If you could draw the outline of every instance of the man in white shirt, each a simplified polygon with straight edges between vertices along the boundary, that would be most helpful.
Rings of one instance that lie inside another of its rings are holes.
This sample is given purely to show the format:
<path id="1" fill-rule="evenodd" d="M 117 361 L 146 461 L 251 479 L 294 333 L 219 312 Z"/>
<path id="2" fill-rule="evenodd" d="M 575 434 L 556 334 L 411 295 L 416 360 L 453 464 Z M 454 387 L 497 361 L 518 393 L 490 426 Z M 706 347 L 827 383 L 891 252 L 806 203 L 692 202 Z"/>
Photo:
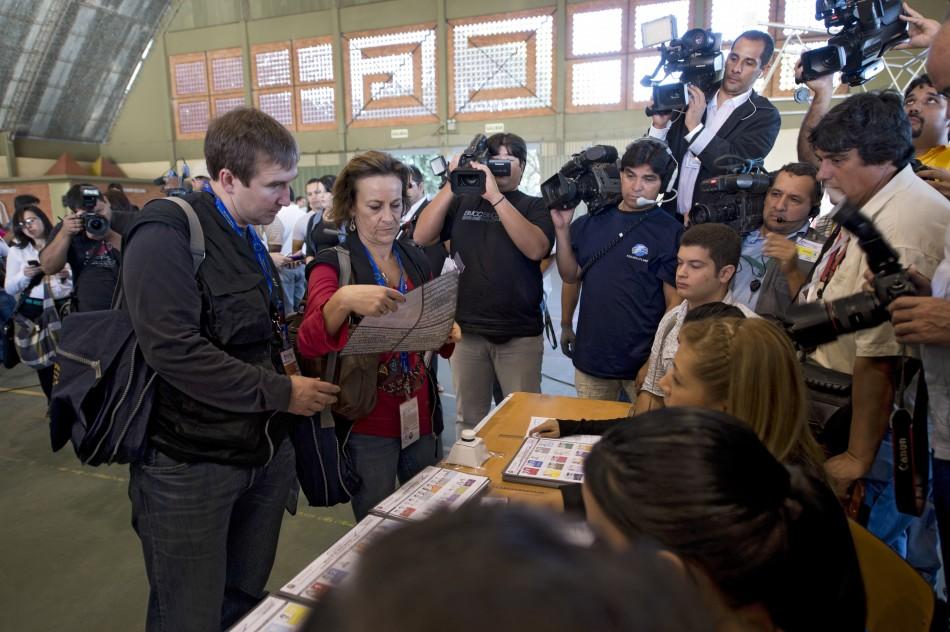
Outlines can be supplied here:
<path id="1" fill-rule="evenodd" d="M 729 289 L 740 260 L 741 240 L 731 228 L 722 224 L 710 223 L 692 226 L 682 236 L 677 257 L 676 280 L 676 293 L 684 300 L 679 305 L 669 310 L 660 321 L 645 370 L 639 371 L 642 384 L 636 403 L 636 412 L 640 413 L 663 406 L 663 392 L 658 383 L 671 367 L 678 345 L 678 334 L 688 311 L 700 306 L 715 302 L 722 302 L 736 307 L 747 317 L 755 317 L 754 312 L 743 304 L 737 302 Z"/>
<path id="2" fill-rule="evenodd" d="M 664 204 L 664 208 L 686 216 L 694 203 L 710 199 L 710 194 L 700 194 L 697 183 L 708 178 L 727 173 L 731 165 L 741 160 L 762 159 L 771 151 L 781 125 L 780 113 L 769 101 L 752 90 L 752 86 L 769 68 L 774 49 L 774 42 L 768 34 L 760 31 L 746 31 L 735 40 L 725 63 L 725 71 L 721 85 L 711 100 L 697 86 L 689 85 L 689 104 L 686 111 L 654 115 L 649 135 L 666 141 L 681 166 L 676 201 Z M 718 161 L 725 156 L 734 156 L 732 160 Z"/>
<path id="3" fill-rule="evenodd" d="M 280 278 L 284 293 L 285 309 L 288 314 L 295 312 L 303 299 L 306 288 L 306 282 L 303 261 L 295 262 L 288 260 L 279 268 Z M 294 202 L 280 209 L 276 219 L 280 221 L 282 228 L 280 255 L 289 259 L 295 253 L 293 249 L 292 238 L 293 229 L 299 219 L 305 215 L 306 210 L 297 206 Z"/>

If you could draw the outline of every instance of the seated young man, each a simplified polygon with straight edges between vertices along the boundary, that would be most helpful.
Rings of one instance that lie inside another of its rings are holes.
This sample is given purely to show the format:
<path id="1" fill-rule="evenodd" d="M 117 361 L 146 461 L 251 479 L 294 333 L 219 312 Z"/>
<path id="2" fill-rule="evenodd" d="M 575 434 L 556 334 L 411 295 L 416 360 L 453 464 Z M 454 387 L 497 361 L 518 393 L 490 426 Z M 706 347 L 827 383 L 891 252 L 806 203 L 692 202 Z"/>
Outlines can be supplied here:
<path id="1" fill-rule="evenodd" d="M 756 316 L 753 311 L 735 300 L 729 288 L 740 260 L 741 250 L 741 239 L 732 229 L 722 224 L 700 224 L 690 227 L 682 236 L 677 258 L 676 292 L 684 301 L 665 315 L 661 321 L 654 337 L 648 365 L 636 403 L 637 414 L 662 406 L 663 392 L 658 383 L 671 367 L 678 345 L 678 334 L 688 310 L 713 302 L 721 302 L 737 306 L 748 317 Z"/>
<path id="2" fill-rule="evenodd" d="M 568 304 L 562 315 L 562 341 L 568 336 L 574 339 L 572 358 L 575 369 L 575 385 L 579 397 L 615 401 L 623 388 L 631 399 L 636 397 L 634 382 L 638 371 L 647 360 L 653 335 L 665 312 L 680 301 L 673 286 L 676 266 L 676 255 L 683 226 L 658 206 L 660 200 L 671 190 L 676 171 L 676 162 L 663 142 L 652 138 L 643 138 L 629 144 L 621 160 L 621 199 L 619 203 L 571 221 L 575 209 L 551 210 L 557 240 L 556 260 L 561 277 L 566 284 L 583 282 L 576 339 L 571 328 L 576 299 Z"/>

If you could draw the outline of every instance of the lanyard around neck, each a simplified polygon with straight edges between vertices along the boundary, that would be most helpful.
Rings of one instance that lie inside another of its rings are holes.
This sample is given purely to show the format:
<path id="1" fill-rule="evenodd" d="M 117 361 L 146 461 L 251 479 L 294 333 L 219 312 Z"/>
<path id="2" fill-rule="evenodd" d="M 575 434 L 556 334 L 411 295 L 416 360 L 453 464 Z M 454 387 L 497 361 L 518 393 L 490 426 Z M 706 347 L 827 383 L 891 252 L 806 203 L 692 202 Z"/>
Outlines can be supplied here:
<path id="1" fill-rule="evenodd" d="M 364 243 L 363 245 L 364 249 L 367 255 L 374 274 L 374 278 L 377 285 L 385 287 L 389 286 L 386 278 L 379 267 L 376 263 L 372 254 Z M 399 267 L 400 275 L 397 287 L 398 291 L 402 294 L 408 293 L 408 287 L 401 258 L 394 243 L 392 252 Z M 404 375 L 408 375 L 410 371 L 409 356 L 409 352 L 401 352 L 399 355 L 401 368 Z"/>
<path id="2" fill-rule="evenodd" d="M 274 297 L 274 281 L 271 272 L 270 255 L 257 233 L 248 226 L 241 228 L 219 197 L 215 194 L 210 185 L 206 184 L 203 190 L 213 196 L 218 213 L 224 218 L 234 232 L 251 247 L 266 282 L 269 295 Z"/>

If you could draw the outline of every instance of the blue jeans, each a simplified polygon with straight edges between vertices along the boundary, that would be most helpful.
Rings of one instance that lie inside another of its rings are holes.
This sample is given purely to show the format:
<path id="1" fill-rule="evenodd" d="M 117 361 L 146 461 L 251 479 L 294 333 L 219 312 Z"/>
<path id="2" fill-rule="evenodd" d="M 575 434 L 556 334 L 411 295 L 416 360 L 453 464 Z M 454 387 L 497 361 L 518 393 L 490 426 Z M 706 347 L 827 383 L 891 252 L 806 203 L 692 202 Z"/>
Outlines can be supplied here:
<path id="1" fill-rule="evenodd" d="M 442 445 L 435 434 L 424 435 L 405 449 L 401 449 L 401 439 L 353 433 L 350 435 L 347 445 L 357 471 L 362 479 L 362 485 L 352 498 L 352 506 L 356 520 L 362 520 L 374 506 L 394 492 L 397 488 L 396 479 L 402 485 L 427 466 L 436 464 L 442 457 Z"/>
<path id="2" fill-rule="evenodd" d="M 884 542 L 908 562 L 926 581 L 935 586 L 941 565 L 938 555 L 937 513 L 934 506 L 932 491 L 922 515 L 918 518 L 897 511 L 893 472 L 893 454 L 891 435 L 888 431 L 877 454 L 875 461 L 865 479 L 865 502 L 870 508 L 868 530 Z"/>
<path id="3" fill-rule="evenodd" d="M 306 286 L 305 266 L 301 264 L 291 268 L 282 267 L 279 271 L 281 283 L 284 292 L 285 308 L 286 312 L 289 313 L 296 311 L 304 297 Z"/>
<path id="4" fill-rule="evenodd" d="M 183 464 L 149 447 L 143 461 L 132 465 L 129 492 L 132 503 L 132 523 L 142 542 L 150 589 L 146 631 L 205 632 L 227 629 L 263 598 L 265 585 L 273 566 L 284 508 L 295 472 L 294 452 L 290 440 L 284 440 L 268 466 L 240 467 L 207 462 Z"/>

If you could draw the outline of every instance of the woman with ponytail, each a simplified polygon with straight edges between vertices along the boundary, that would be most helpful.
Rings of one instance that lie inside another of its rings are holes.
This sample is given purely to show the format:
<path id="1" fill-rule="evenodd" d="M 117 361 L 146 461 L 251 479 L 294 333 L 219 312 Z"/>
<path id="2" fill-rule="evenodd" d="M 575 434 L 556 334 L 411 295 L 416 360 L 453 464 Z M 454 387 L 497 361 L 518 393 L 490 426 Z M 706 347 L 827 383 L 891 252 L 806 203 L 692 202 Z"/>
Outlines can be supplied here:
<path id="1" fill-rule="evenodd" d="M 742 629 L 795 631 L 804 630 L 861 631 L 865 624 L 864 589 L 847 520 L 837 500 L 824 481 L 798 466 L 781 464 L 766 448 L 747 424 L 719 411 L 693 408 L 668 408 L 639 415 L 633 423 L 617 424 L 596 444 L 586 462 L 583 494 L 589 522 L 612 544 L 621 549 L 640 539 L 654 540 L 681 563 L 685 572 L 697 582 L 710 605 L 719 611 L 722 630 L 737 622 Z"/>

